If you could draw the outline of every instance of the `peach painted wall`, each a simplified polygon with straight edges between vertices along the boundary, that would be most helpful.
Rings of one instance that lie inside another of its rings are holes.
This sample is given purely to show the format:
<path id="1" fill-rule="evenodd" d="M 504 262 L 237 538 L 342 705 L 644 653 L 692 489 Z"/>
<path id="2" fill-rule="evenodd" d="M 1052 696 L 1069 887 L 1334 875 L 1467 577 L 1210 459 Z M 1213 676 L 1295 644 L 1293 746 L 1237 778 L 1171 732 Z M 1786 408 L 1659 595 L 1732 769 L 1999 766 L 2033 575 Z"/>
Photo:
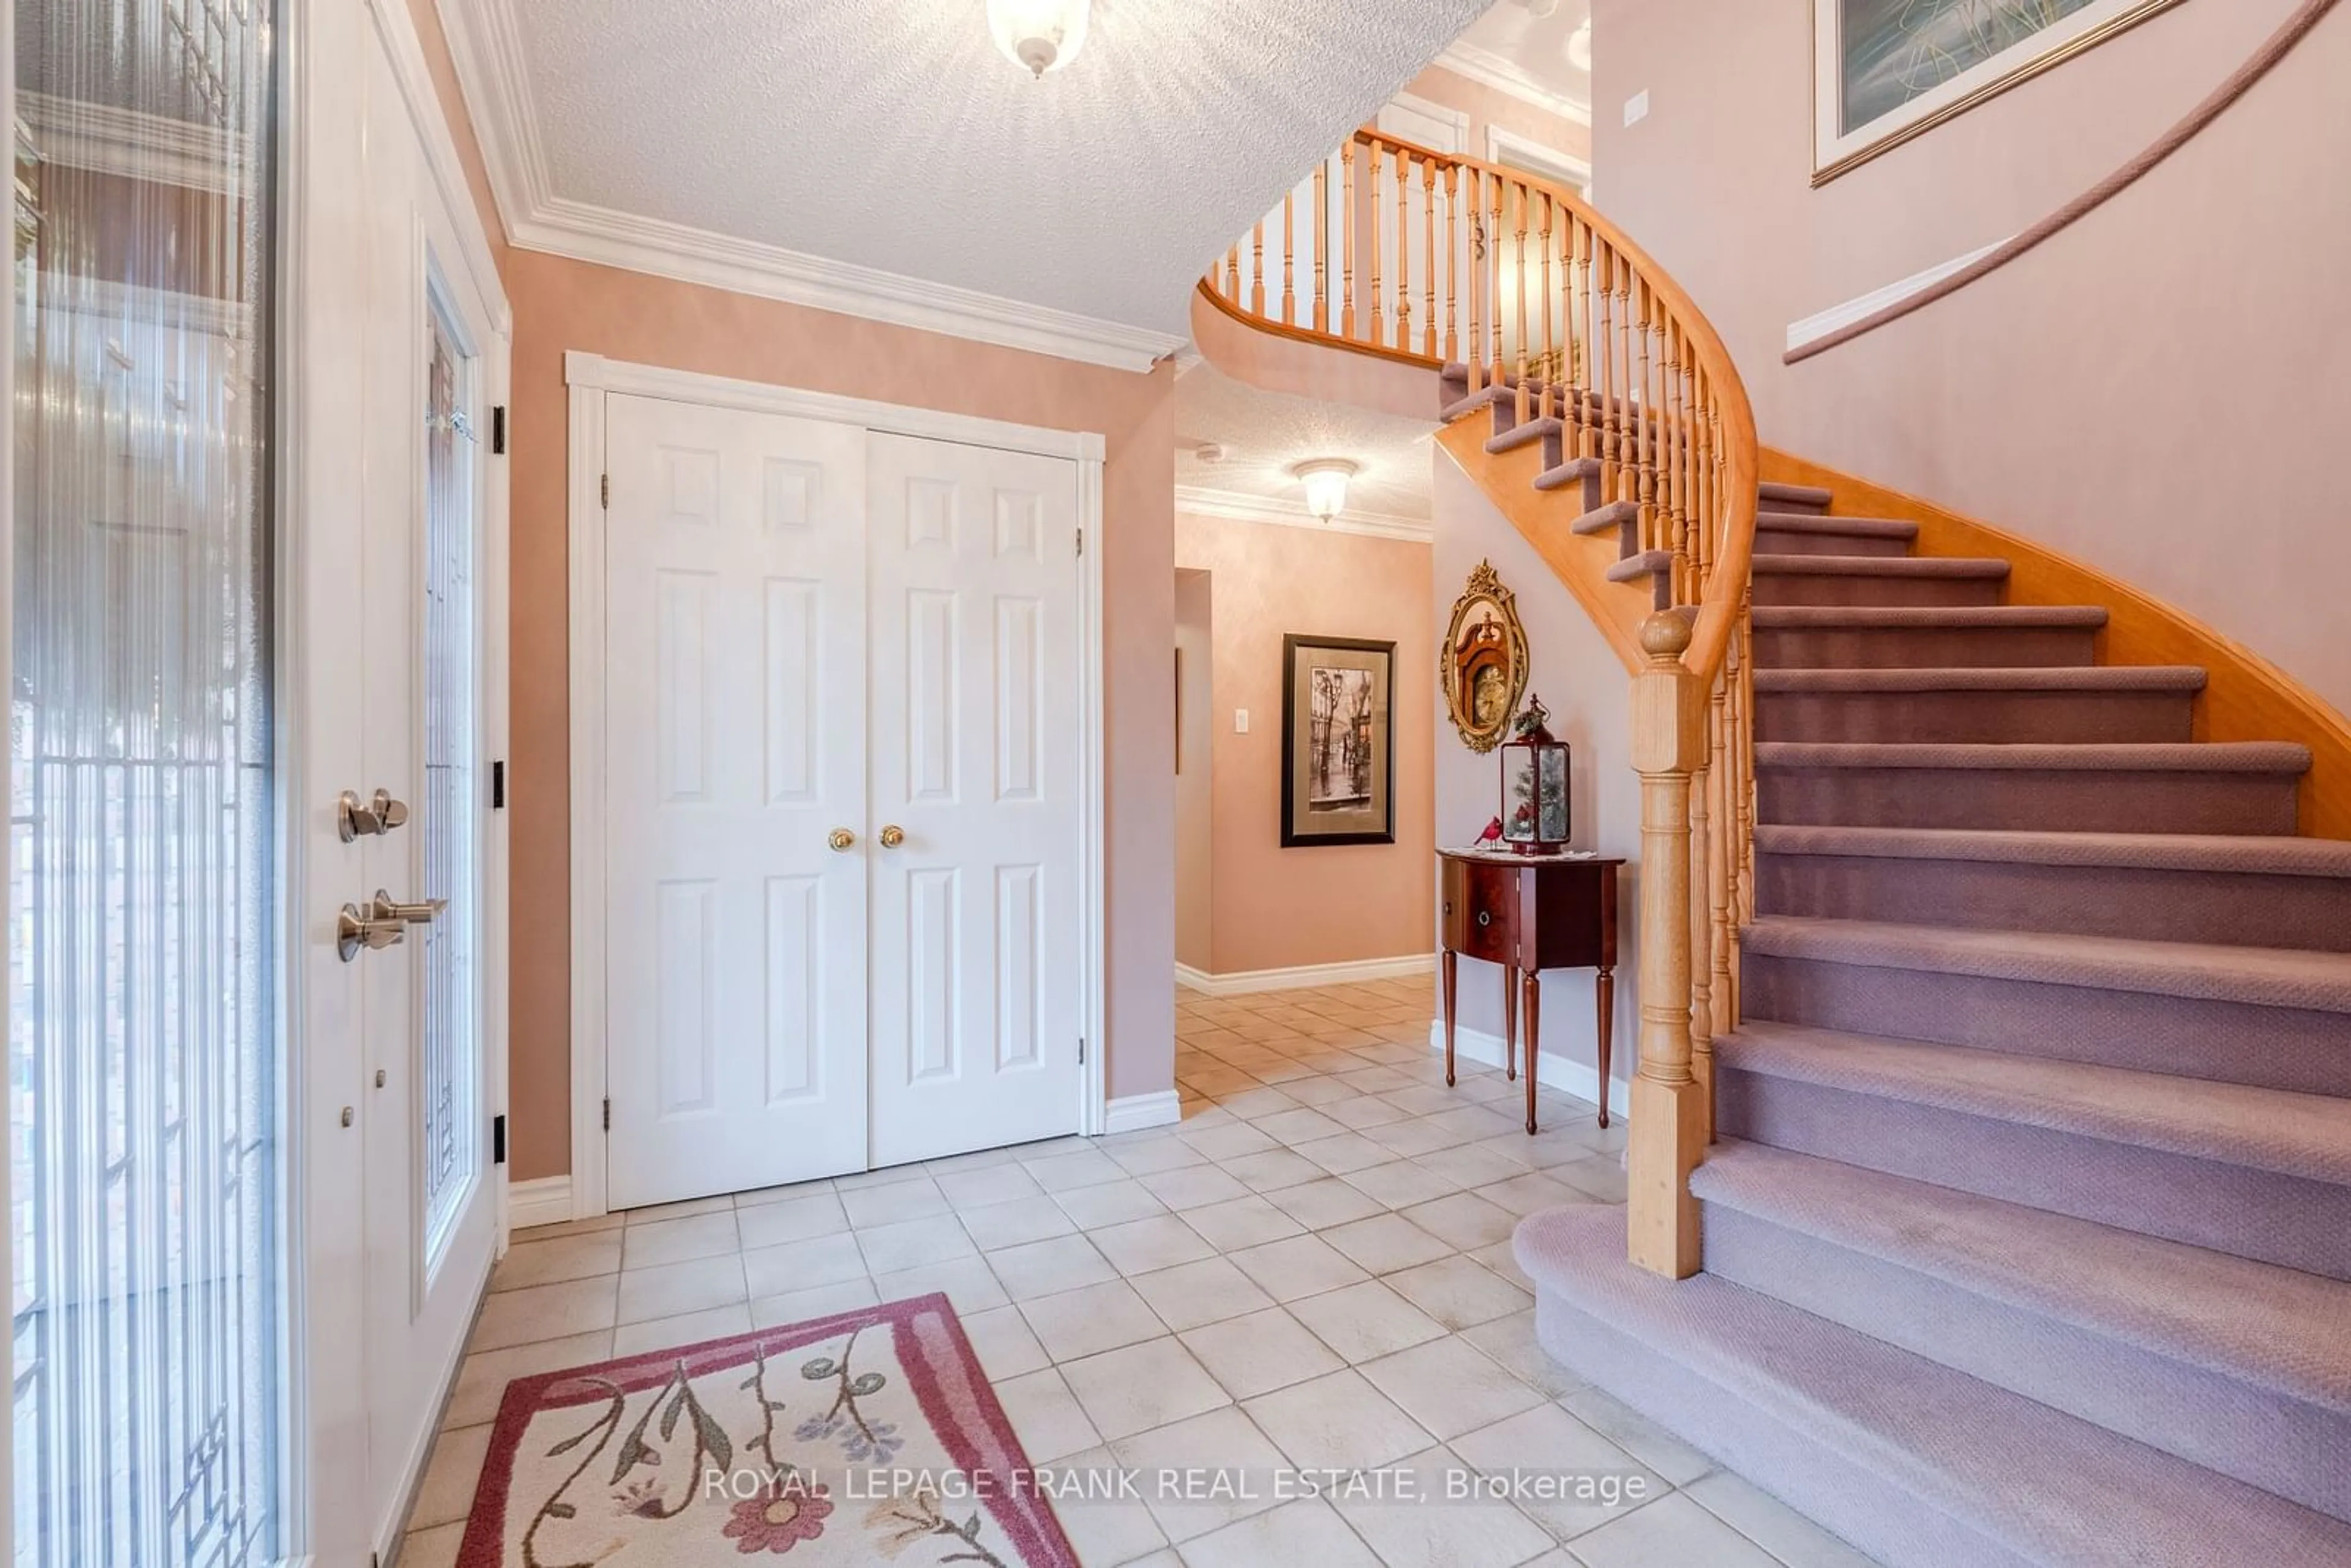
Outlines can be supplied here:
<path id="1" fill-rule="evenodd" d="M 1173 790 L 1167 739 L 1174 718 L 1168 662 L 1174 622 L 1172 366 L 1139 376 L 519 250 L 502 250 L 502 272 L 516 313 L 511 416 L 512 907 L 532 914 L 512 929 L 510 1098 L 514 1179 L 559 1175 L 569 1168 L 568 406 L 562 356 L 574 349 L 621 360 L 1057 428 L 1100 432 L 1107 437 L 1103 539 L 1107 810 L 1109 1094 L 1119 1098 L 1173 1086 Z M 463 151 L 475 152 L 430 0 L 410 0 Z"/>
<path id="2" fill-rule="evenodd" d="M 1429 873 L 1433 850 L 1430 712 L 1435 692 L 1435 646 L 1428 603 L 1429 548 L 1426 544 L 1181 514 L 1176 522 L 1176 562 L 1210 574 L 1214 655 L 1212 724 L 1214 770 L 1211 963 L 1203 967 L 1222 974 L 1426 954 L 1433 945 Z M 1280 845 L 1282 642 L 1291 632 L 1395 641 L 1395 844 L 1284 849 Z M 1250 712 L 1249 734 L 1232 730 L 1236 708 Z"/>
<path id="3" fill-rule="evenodd" d="M 1894 325 L 1792 368 L 1781 363 L 1788 324 L 2019 233 L 2137 154 L 2245 59 L 2294 7 L 2296 0 L 2228 0 L 2179 5 L 1824 185 L 1811 189 L 1809 0 L 1600 0 L 1596 102 L 1603 209 L 1677 277 L 1720 330 L 1750 384 L 1765 441 L 2050 543 L 2183 609 L 2278 664 L 2340 708 L 2351 709 L 2351 637 L 2343 634 L 2343 584 L 2351 581 L 2351 528 L 2342 525 L 2341 438 L 2351 427 L 2351 328 L 2341 277 L 2350 254 L 2351 11 L 2335 10 L 2274 71 L 2184 150 L 2081 223 L 1990 277 Z M 1652 112 L 1625 129 L 1621 104 L 1646 89 Z"/>
<path id="4" fill-rule="evenodd" d="M 1181 680 L 1175 681 L 1177 713 L 1178 763 L 1175 786 L 1176 831 L 1176 956 L 1178 963 L 1205 972 L 1212 967 L 1214 733 L 1212 577 L 1207 571 L 1176 570 L 1175 643 Z"/>
<path id="5" fill-rule="evenodd" d="M 1583 162 L 1591 162 L 1593 135 L 1591 128 L 1551 112 L 1526 100 L 1435 65 L 1418 75 L 1404 90 L 1413 95 L 1466 113 L 1469 116 L 1468 155 L 1482 159 L 1488 156 L 1488 129 L 1490 124 Z"/>
<path id="6" fill-rule="evenodd" d="M 1611 645 L 1522 535 L 1440 449 L 1434 454 L 1434 549 L 1431 612 L 1440 633 L 1467 578 L 1481 561 L 1490 560 L 1515 600 L 1528 636 L 1531 661 L 1529 694 L 1540 696 L 1551 713 L 1550 728 L 1571 745 L 1571 845 L 1628 860 L 1620 871 L 1619 950 L 1612 1036 L 1612 1078 L 1628 1085 L 1637 1062 L 1639 782 L 1630 762 L 1630 680 Z M 1499 809 L 1499 776 L 1498 758 L 1471 752 L 1451 729 L 1431 680 L 1430 710 L 1437 725 L 1436 829 L 1440 843 L 1463 844 L 1473 841 Z M 1595 1065 L 1594 977 L 1591 971 L 1556 971 L 1543 975 L 1541 1044 L 1545 1052 Z M 1466 959 L 1459 964 L 1458 1027 L 1499 1037 L 1502 1024 L 1501 971 L 1494 966 Z"/>

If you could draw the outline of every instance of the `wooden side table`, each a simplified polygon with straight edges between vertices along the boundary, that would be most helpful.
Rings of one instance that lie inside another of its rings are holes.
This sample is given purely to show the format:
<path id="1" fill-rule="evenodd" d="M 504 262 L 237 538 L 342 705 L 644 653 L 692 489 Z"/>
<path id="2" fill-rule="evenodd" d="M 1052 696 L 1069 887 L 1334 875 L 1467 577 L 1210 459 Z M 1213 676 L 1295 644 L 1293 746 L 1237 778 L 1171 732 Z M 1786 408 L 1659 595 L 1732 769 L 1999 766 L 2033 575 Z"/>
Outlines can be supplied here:
<path id="1" fill-rule="evenodd" d="M 1599 1125 L 1607 1127 L 1614 964 L 1616 960 L 1617 872 L 1624 859 L 1536 857 L 1441 850 L 1442 941 L 1441 979 L 1447 1085 L 1456 1082 L 1455 1033 L 1458 960 L 1462 955 L 1504 967 L 1505 1066 L 1516 1077 L 1518 1016 L 1522 993 L 1525 1019 L 1526 1128 L 1530 1135 L 1537 1131 L 1537 1064 L 1539 1057 L 1540 972 L 1549 968 L 1592 967 L 1597 970 L 1596 1050 L 1600 1088 Z"/>

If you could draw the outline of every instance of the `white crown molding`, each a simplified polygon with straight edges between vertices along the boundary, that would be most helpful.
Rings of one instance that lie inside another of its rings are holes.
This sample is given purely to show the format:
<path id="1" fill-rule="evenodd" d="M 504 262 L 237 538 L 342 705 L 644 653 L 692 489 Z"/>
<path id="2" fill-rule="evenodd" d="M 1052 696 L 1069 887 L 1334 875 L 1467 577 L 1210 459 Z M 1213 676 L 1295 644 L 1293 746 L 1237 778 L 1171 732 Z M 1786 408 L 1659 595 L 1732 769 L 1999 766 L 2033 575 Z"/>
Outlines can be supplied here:
<path id="1" fill-rule="evenodd" d="M 1960 271 L 2009 243 L 2005 240 L 1980 248 L 1834 306 L 1789 325 L 1786 330 L 1786 350 L 1792 353 L 1921 292 Z"/>
<path id="2" fill-rule="evenodd" d="M 1594 1063 L 1541 1050 L 1537 1082 L 1541 1088 L 1552 1090 L 1597 1104 L 1599 1083 Z M 1457 1058 L 1499 1070 L 1504 1066 L 1504 1042 L 1499 1035 L 1466 1028 L 1456 1028 Z M 1625 1080 L 1612 1076 L 1609 1085 L 1608 1105 L 1613 1115 L 1630 1118 L 1629 1086 Z M 1431 1021 L 1430 1051 L 1441 1056 L 1445 1045 L 1442 1019 Z"/>
<path id="3" fill-rule="evenodd" d="M 1157 332 L 570 200 L 554 194 L 512 0 L 437 0 L 461 86 L 489 168 L 491 185 L 510 245 L 577 260 L 1021 350 L 1144 373 L 1185 345 L 1182 336 Z"/>
<path id="4" fill-rule="evenodd" d="M 1542 83 L 1515 62 L 1493 50 L 1458 39 L 1434 62 L 1439 68 L 1480 83 L 1584 127 L 1592 125 L 1592 107 Z"/>
<path id="5" fill-rule="evenodd" d="M 1351 507 L 1327 524 L 1311 513 L 1301 501 L 1288 497 L 1270 497 L 1196 486 L 1179 485 L 1175 488 L 1177 511 L 1230 520 L 1308 528 L 1318 532 L 1356 535 L 1403 542 L 1427 544 L 1433 540 L 1433 524 L 1427 520 L 1358 510 Z"/>
<path id="6" fill-rule="evenodd" d="M 1435 955 L 1424 955 L 1262 970 L 1213 974 L 1179 963 L 1174 967 L 1177 985 L 1213 997 L 1355 984 L 1388 979 L 1434 977 Z"/>

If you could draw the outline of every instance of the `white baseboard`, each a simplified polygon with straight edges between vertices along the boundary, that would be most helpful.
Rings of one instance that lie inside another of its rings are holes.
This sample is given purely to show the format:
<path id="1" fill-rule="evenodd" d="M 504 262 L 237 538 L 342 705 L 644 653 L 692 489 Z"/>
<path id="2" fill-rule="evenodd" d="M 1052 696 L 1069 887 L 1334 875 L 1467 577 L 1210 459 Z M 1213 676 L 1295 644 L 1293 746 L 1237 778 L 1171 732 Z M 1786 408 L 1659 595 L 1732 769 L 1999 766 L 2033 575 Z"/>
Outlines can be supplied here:
<path id="1" fill-rule="evenodd" d="M 1578 1061 L 1544 1050 L 1540 1054 L 1538 1085 L 1598 1103 L 1597 1066 L 1591 1061 Z M 1456 1056 L 1493 1069 L 1503 1066 L 1503 1042 L 1500 1035 L 1458 1027 L 1456 1032 Z M 1608 1103 L 1612 1116 L 1629 1117 L 1629 1087 L 1624 1080 L 1611 1077 Z M 1429 1026 L 1431 1052 L 1441 1054 L 1445 1046 L 1442 1019 L 1437 1019 Z"/>
<path id="2" fill-rule="evenodd" d="M 1785 348 L 1791 353 L 1917 294 L 1966 268 L 2008 242 L 2004 240 L 1980 248 L 1821 311 L 1787 326 Z"/>
<path id="3" fill-rule="evenodd" d="M 1105 1110 L 1104 1132 L 1106 1135 L 1131 1132 L 1176 1124 L 1181 1119 L 1178 1092 L 1171 1090 L 1115 1098 L 1108 1100 Z"/>
<path id="4" fill-rule="evenodd" d="M 1432 977 L 1435 973 L 1435 955 L 1424 954 L 1396 957 L 1264 970 L 1210 974 L 1179 962 L 1175 967 L 1177 985 L 1213 997 L 1359 983 L 1395 978 Z"/>
<path id="5" fill-rule="evenodd" d="M 569 1221 L 574 1218 L 570 1177 L 566 1175 L 517 1182 L 509 1181 L 507 1187 L 508 1228 L 517 1231 L 537 1226 Z"/>

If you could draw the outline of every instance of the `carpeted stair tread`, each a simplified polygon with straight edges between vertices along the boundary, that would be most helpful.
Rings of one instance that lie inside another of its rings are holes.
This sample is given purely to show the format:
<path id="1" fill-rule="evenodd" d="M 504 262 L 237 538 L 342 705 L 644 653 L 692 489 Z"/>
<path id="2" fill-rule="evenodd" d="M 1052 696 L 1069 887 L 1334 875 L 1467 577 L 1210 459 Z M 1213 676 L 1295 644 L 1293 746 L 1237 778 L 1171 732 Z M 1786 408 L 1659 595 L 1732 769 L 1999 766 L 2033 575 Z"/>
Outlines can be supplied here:
<path id="1" fill-rule="evenodd" d="M 1741 935 L 1742 951 L 1786 958 L 1949 974 L 2317 1011 L 2351 1013 L 2351 954 L 2064 934 L 1896 924 L 1766 915 L 1754 920 Z"/>
<path id="2" fill-rule="evenodd" d="M 2351 1285 L 2296 1270 L 1795 1152 L 1727 1138 L 1711 1149 L 1690 1184 L 1701 1198 L 2147 1351 L 2340 1413 L 2351 1415 Z"/>
<path id="3" fill-rule="evenodd" d="M 1754 831 L 1758 853 L 1917 860 L 1980 861 L 2059 866 L 2351 878 L 2351 841 L 2294 837 L 1838 827 L 1761 824 Z"/>
<path id="4" fill-rule="evenodd" d="M 1990 628 L 2041 628 L 2104 627 L 2109 616 L 2103 607 L 2016 605 L 1969 606 L 1893 606 L 1758 605 L 1751 612 L 1754 625 L 1761 629 L 1796 629 L 1896 628 L 1940 630 Z"/>
<path id="5" fill-rule="evenodd" d="M 1585 456 L 1570 459 L 1540 473 L 1531 483 L 1538 491 L 1554 490 L 1580 484 L 1598 475 L 1603 466 L 1599 458 Z"/>
<path id="6" fill-rule="evenodd" d="M 1605 577 L 1609 581 L 1623 582 L 1635 581 L 1670 570 L 1674 562 L 1673 551 L 1665 549 L 1650 549 L 1625 557 L 1606 570 Z"/>
<path id="7" fill-rule="evenodd" d="M 1563 422 L 1556 417 L 1532 418 L 1489 436 L 1484 445 L 1489 454 L 1502 454 L 1539 441 L 1548 435 L 1558 435 L 1563 432 Z"/>
<path id="8" fill-rule="evenodd" d="M 1762 504 L 1800 507 L 1826 507 L 1833 502 L 1833 492 L 1823 488 L 1763 481 L 1758 487 L 1759 498 Z"/>
<path id="9" fill-rule="evenodd" d="M 1772 511 L 1767 508 L 1759 511 L 1756 520 L 1757 530 L 1826 536 L 1845 536 L 1914 540 L 1919 530 L 1916 523 L 1892 518 L 1824 516 L 1808 512 Z"/>
<path id="10" fill-rule="evenodd" d="M 1596 535 L 1620 530 L 1625 524 L 1636 520 L 1640 510 L 1635 503 L 1620 501 L 1604 506 L 1575 518 L 1571 525 L 1571 532 L 1582 536 Z"/>
<path id="11" fill-rule="evenodd" d="M 1781 1425 L 1795 1452 L 1815 1446 L 1959 1521 L 2026 1563 L 2123 1568 L 2351 1562 L 2351 1527 L 1757 1292 L 1708 1275 L 1670 1282 L 1627 1262 L 1624 1218 L 1605 1206 L 1574 1206 L 1536 1213 L 1517 1228 L 1513 1253 L 1541 1291 L 1595 1322 L 1615 1326 Z M 1639 1406 L 1637 1389 L 1610 1390 Z M 1683 1434 L 1704 1447 L 1706 1432 Z"/>
<path id="12" fill-rule="evenodd" d="M 2000 690 L 2064 692 L 2199 692 L 2207 683 L 2206 671 L 2195 666 L 1970 666 L 1869 668 L 1759 668 L 1754 676 L 1755 689 L 1767 692 L 1854 692 L 1884 693 Z"/>
<path id="13" fill-rule="evenodd" d="M 1754 749 L 1758 767 L 1834 768 L 1924 768 L 2238 773 L 2299 776 L 2308 770 L 2312 758 L 2307 747 L 2294 743 L 2266 742 L 2040 744 L 1758 742 Z"/>
<path id="14" fill-rule="evenodd" d="M 1886 1039 L 1750 1019 L 1713 1041 L 1718 1070 L 1750 1072 L 2337 1186 L 2351 1186 L 2351 1100 L 1956 1046 Z"/>
<path id="15" fill-rule="evenodd" d="M 2011 573 L 2011 563 L 1999 558 L 1797 555 L 1760 554 L 1752 558 L 1753 571 L 1759 575 L 1783 574 L 1793 575 L 1879 577 L 1904 579 L 2004 579 Z"/>

